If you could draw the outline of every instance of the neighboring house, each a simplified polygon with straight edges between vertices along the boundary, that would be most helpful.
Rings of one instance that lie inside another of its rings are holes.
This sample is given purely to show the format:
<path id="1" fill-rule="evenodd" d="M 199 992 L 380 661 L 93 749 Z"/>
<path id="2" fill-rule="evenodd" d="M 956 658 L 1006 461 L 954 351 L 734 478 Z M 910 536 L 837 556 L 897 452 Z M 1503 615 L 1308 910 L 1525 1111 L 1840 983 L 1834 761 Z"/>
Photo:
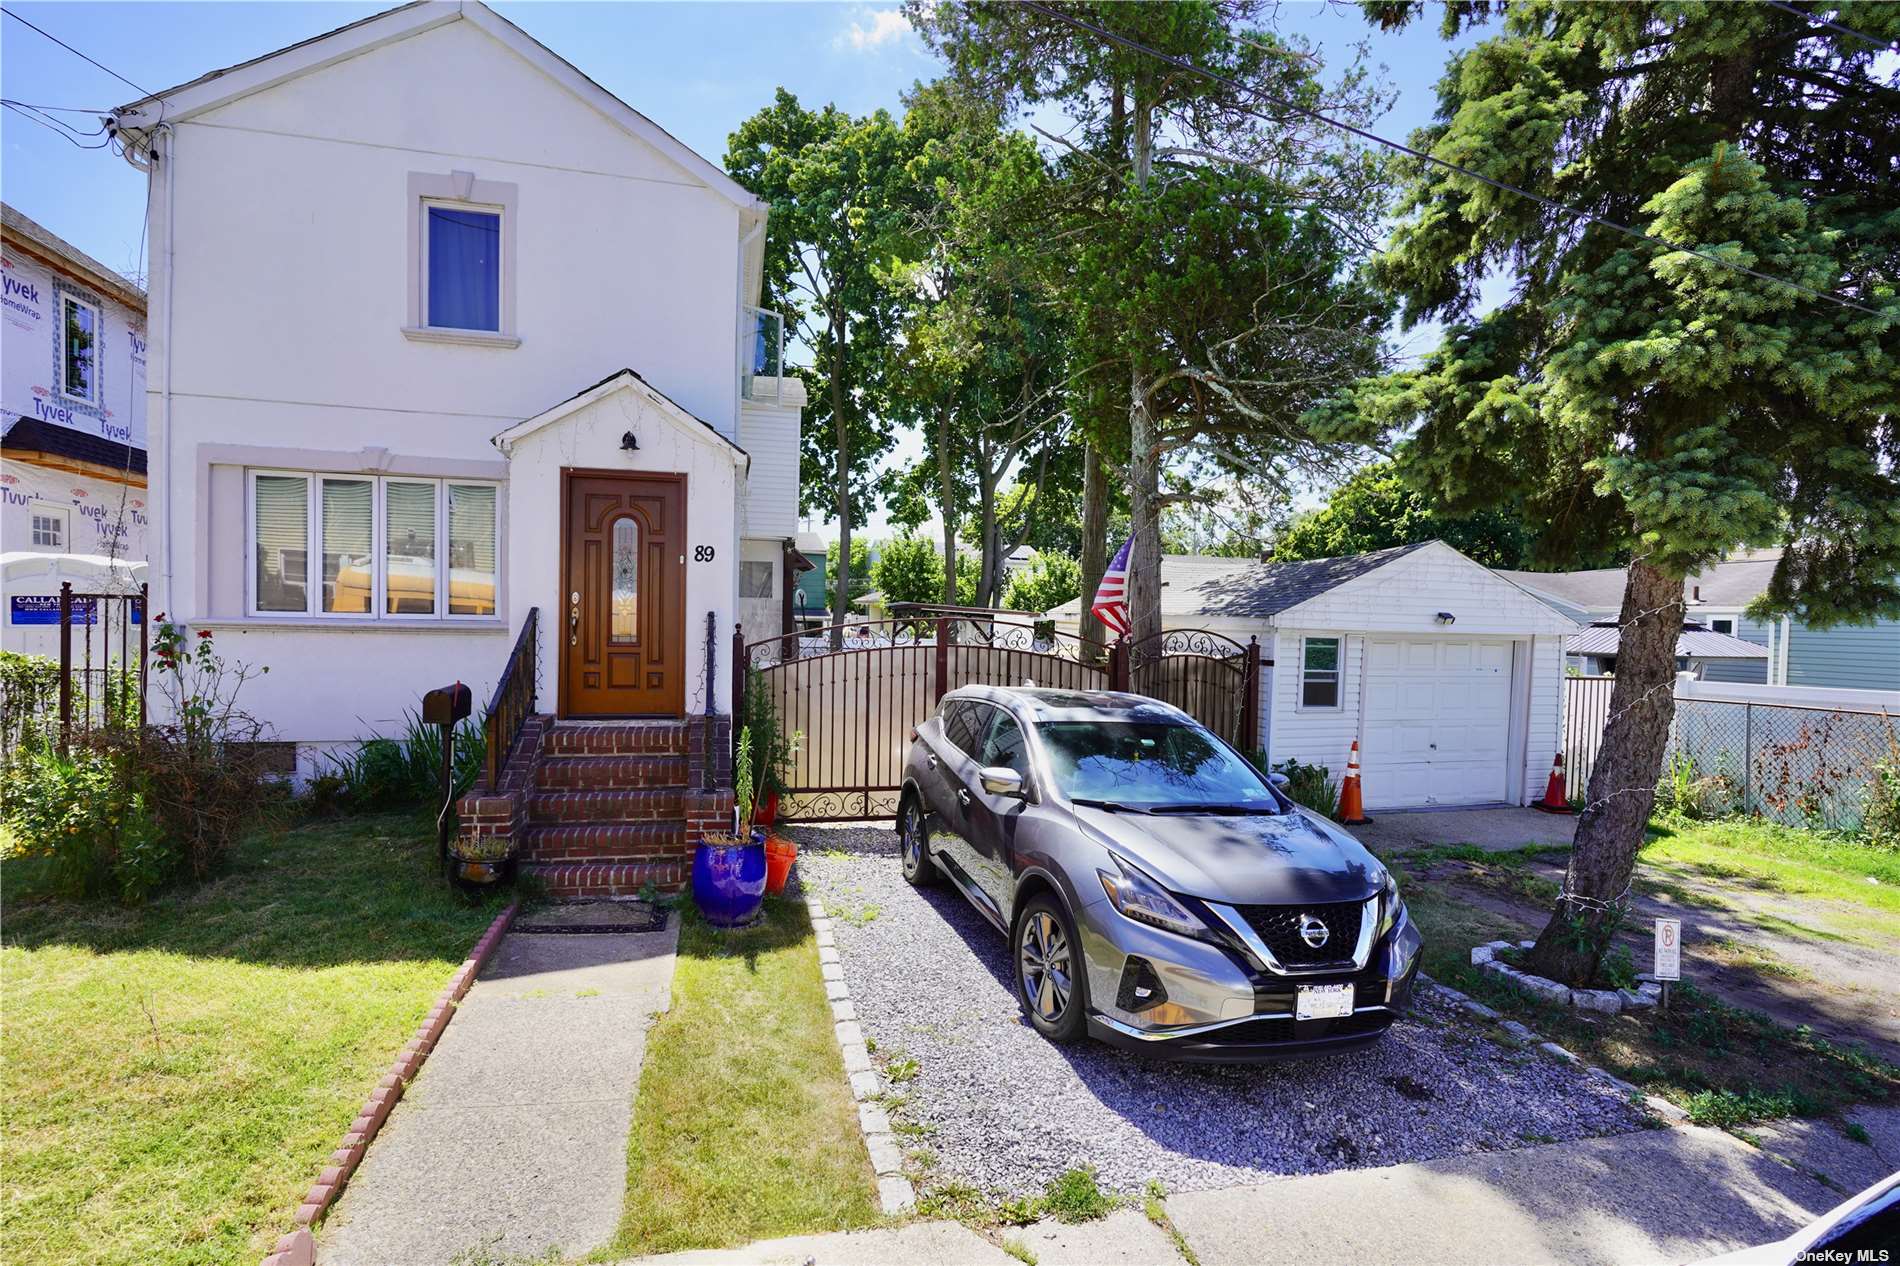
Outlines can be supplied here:
<path id="1" fill-rule="evenodd" d="M 1677 639 L 1676 666 L 1678 673 L 1687 673 L 1700 680 L 1733 681 L 1750 667 L 1761 668 L 1769 657 L 1766 647 L 1696 623 L 1685 623 Z M 1616 620 L 1597 621 L 1566 644 L 1566 663 L 1587 675 L 1614 675 L 1620 651 L 1620 628 Z"/>
<path id="2" fill-rule="evenodd" d="M 821 533 L 802 529 L 795 536 L 796 553 L 808 566 L 798 572 L 794 600 L 794 622 L 803 631 L 812 631 L 828 623 L 830 597 L 827 564 L 827 542 Z"/>
<path id="3" fill-rule="evenodd" d="M 146 555 L 145 295 L 137 286 L 13 208 L 0 203 L 0 451 L 0 557 L 5 560 L 6 609 L 0 646 L 43 653 L 57 645 L 57 593 L 63 579 L 82 592 L 126 584 Z"/>
<path id="4" fill-rule="evenodd" d="M 773 374 L 774 318 L 758 312 L 767 207 L 723 173 L 492 10 L 473 2 L 409 4 L 122 107 L 114 121 L 132 163 L 151 169 L 153 602 L 176 620 L 217 631 L 225 655 L 272 671 L 248 684 L 241 704 L 297 745 L 303 773 L 323 749 L 397 727 L 422 691 L 460 679 L 486 701 L 531 611 L 538 611 L 538 708 L 561 719 L 729 714 L 734 625 L 771 627 L 785 610 L 787 550 L 796 532 L 801 384 Z"/>
<path id="5" fill-rule="evenodd" d="M 1869 625 L 1814 629 L 1789 616 L 1757 621 L 1743 612 L 1766 589 L 1782 551 L 1749 549 L 1684 580 L 1686 619 L 1764 648 L 1763 657 L 1703 663 L 1704 680 L 1759 684 L 1900 690 L 1900 621 L 1888 619 Z M 1562 573 L 1506 572 L 1502 574 L 1538 594 L 1555 609 L 1586 625 L 1619 618 L 1625 581 L 1624 569 L 1602 569 Z"/>
<path id="6" fill-rule="evenodd" d="M 1435 541 L 1348 557 L 1286 563 L 1194 556 L 1165 556 L 1162 561 L 1161 617 L 1165 629 L 1208 629 L 1245 643 L 1254 636 L 1274 666 L 1266 678 L 1262 733 L 1270 760 L 1319 763 L 1342 775 L 1351 741 L 1361 741 L 1365 804 L 1370 809 L 1527 802 L 1541 796 L 1559 739 L 1563 684 L 1562 643 L 1578 626 L 1537 598 L 1445 544 Z M 1059 628 L 1076 630 L 1080 601 L 1050 611 Z"/>

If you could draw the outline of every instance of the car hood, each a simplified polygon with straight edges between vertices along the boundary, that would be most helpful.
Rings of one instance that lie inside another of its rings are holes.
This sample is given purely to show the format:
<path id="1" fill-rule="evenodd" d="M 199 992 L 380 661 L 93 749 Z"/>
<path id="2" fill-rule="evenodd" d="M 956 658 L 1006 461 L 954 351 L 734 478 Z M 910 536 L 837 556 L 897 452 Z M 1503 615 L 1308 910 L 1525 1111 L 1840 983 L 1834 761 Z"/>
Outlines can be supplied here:
<path id="1" fill-rule="evenodd" d="M 1075 817 L 1100 843 L 1128 859 L 1173 891 L 1207 900 L 1241 905 L 1315 903 L 1361 899 L 1377 892 L 1384 879 L 1384 868 L 1359 842 L 1337 827 L 1299 812 L 1282 815 L 1148 815 L 1077 806 Z"/>

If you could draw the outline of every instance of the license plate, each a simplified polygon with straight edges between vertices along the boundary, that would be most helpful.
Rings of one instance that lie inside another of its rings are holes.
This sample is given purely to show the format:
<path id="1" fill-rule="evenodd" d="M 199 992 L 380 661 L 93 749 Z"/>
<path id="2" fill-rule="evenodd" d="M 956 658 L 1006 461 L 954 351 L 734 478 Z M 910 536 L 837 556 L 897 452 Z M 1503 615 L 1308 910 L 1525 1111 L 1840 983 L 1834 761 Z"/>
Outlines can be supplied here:
<path id="1" fill-rule="evenodd" d="M 1353 1011 L 1353 986 L 1349 984 L 1302 986 L 1297 991 L 1295 1019 L 1300 1020 L 1327 1019 L 1349 1016 Z"/>

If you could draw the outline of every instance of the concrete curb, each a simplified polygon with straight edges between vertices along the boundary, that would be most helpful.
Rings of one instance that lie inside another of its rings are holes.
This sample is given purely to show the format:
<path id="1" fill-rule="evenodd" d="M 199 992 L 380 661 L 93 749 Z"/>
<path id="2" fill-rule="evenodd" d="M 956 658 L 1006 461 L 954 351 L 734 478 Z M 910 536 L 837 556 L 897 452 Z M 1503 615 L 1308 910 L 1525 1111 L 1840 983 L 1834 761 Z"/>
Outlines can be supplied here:
<path id="1" fill-rule="evenodd" d="M 1638 989 L 1574 989 L 1547 978 L 1523 971 L 1497 957 L 1501 951 L 1532 948 L 1534 941 L 1511 942 L 1500 940 L 1474 947 L 1470 952 L 1470 964 L 1482 971 L 1507 981 L 1520 990 L 1548 1001 L 1605 1014 L 1617 1014 L 1622 1011 L 1644 1009 L 1659 1005 L 1661 985 L 1641 976 Z"/>
<path id="2" fill-rule="evenodd" d="M 460 965 L 432 1005 L 413 1039 L 402 1048 L 320 1173 L 295 1214 L 299 1229 L 280 1238 L 271 1254 L 264 1258 L 261 1266 L 314 1266 L 315 1242 L 309 1228 L 317 1222 L 338 1197 L 378 1131 L 439 1040 L 457 1006 L 492 955 L 518 912 L 519 902 L 513 902 L 500 913 Z"/>
<path id="3" fill-rule="evenodd" d="M 857 1107 L 860 1129 L 876 1174 L 880 1202 L 887 1217 L 902 1214 L 914 1209 L 917 1193 L 902 1171 L 903 1154 L 884 1108 L 868 1101 L 884 1093 L 884 1084 L 872 1061 L 861 1030 L 833 939 L 832 923 L 816 896 L 805 896 L 828 998 L 834 1015 L 834 1031 Z"/>
<path id="4" fill-rule="evenodd" d="M 1481 1018 L 1499 1023 L 1499 1027 L 1526 1046 L 1536 1048 L 1552 1058 L 1581 1068 L 1588 1075 L 1602 1081 L 1628 1096 L 1633 1102 L 1640 1096 L 1645 1108 L 1656 1116 L 1674 1125 L 1688 1122 L 1688 1113 L 1676 1105 L 1658 1096 L 1648 1094 L 1632 1084 L 1616 1077 L 1598 1066 L 1584 1064 L 1579 1056 L 1557 1043 L 1549 1040 L 1517 1021 L 1503 1019 L 1499 1012 L 1456 989 L 1435 980 L 1421 971 L 1419 978 L 1463 1009 Z"/>

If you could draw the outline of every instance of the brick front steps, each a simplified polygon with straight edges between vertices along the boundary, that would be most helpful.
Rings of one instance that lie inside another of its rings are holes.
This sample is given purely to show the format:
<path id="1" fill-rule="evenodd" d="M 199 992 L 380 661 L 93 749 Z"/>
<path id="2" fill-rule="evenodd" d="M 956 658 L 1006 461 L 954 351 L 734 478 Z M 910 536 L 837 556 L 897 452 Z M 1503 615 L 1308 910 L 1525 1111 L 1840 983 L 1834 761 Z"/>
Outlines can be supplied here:
<path id="1" fill-rule="evenodd" d="M 693 847 L 706 833 L 726 829 L 731 811 L 728 717 L 696 717 L 681 721 L 570 722 L 534 716 L 510 754 L 500 788 L 476 787 L 459 804 L 463 835 L 508 837 L 515 845 L 522 873 L 536 878 L 554 897 L 575 898 L 635 894 L 648 885 L 671 891 L 689 879 Z"/>

